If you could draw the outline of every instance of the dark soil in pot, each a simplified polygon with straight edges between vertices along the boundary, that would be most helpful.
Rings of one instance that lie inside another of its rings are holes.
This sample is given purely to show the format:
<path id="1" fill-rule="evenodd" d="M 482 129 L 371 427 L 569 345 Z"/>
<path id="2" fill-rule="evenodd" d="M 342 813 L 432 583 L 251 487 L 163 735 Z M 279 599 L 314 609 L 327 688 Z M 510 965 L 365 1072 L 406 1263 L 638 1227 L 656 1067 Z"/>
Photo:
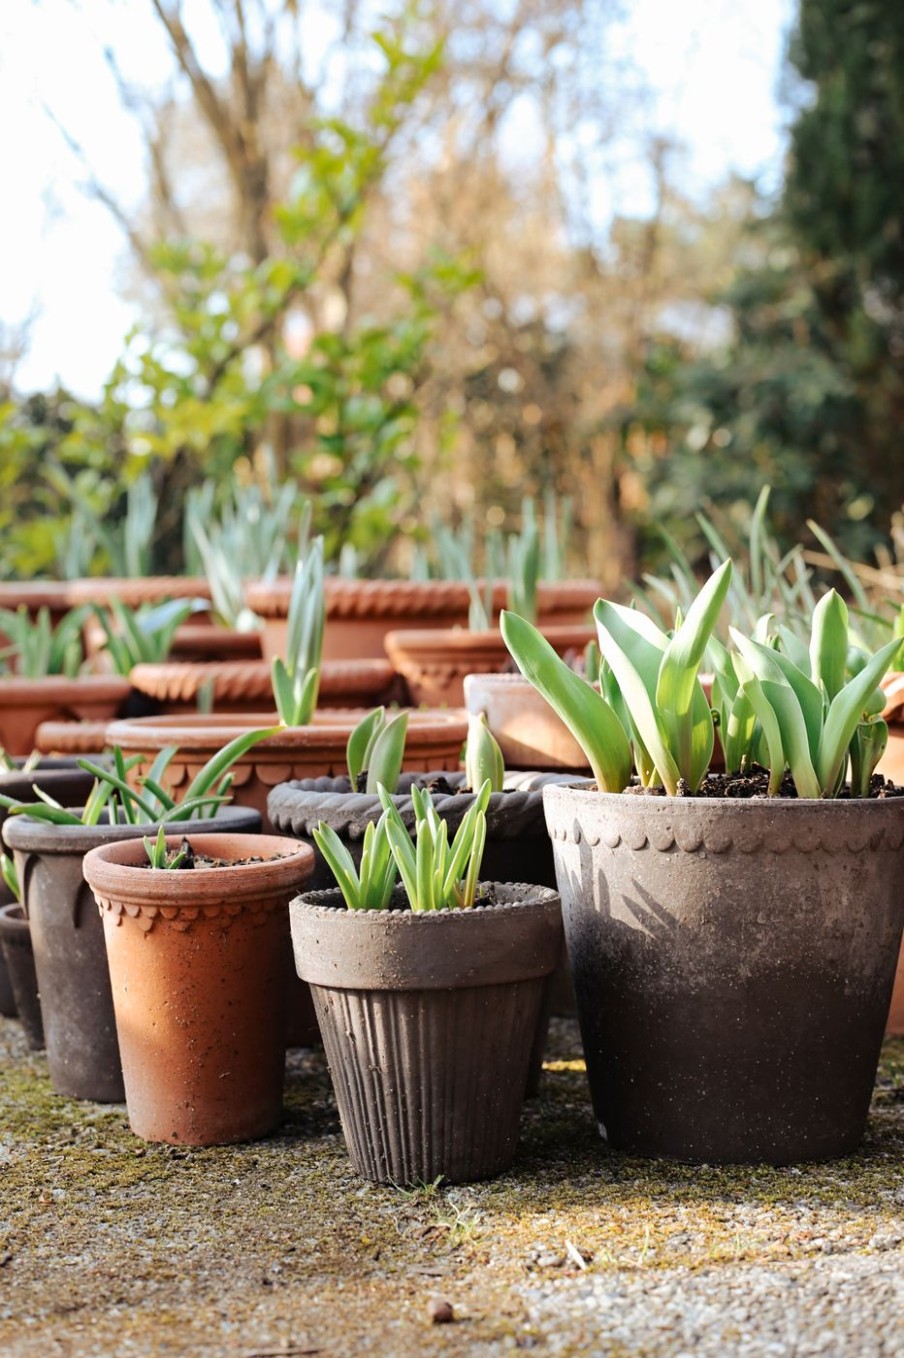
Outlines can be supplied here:
<path id="1" fill-rule="evenodd" d="M 299 974 L 311 984 L 350 1157 L 364 1178 L 397 1184 L 429 1183 L 441 1176 L 453 1183 L 489 1178 L 505 1171 L 512 1163 L 532 1043 L 545 987 L 561 948 L 561 921 L 557 894 L 543 887 L 493 884 L 497 905 L 416 915 L 404 908 L 371 912 L 347 912 L 338 891 L 307 893 L 290 904 L 292 934 Z"/>

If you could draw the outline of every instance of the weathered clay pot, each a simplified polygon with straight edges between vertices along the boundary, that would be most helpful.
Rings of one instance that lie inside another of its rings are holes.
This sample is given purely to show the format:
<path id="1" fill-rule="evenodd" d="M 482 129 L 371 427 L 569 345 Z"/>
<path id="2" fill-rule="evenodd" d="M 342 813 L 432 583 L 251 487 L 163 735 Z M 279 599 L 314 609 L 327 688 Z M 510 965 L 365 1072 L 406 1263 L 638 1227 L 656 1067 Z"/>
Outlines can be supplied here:
<path id="1" fill-rule="evenodd" d="M 488 726 L 498 743 L 507 769 L 568 770 L 589 774 L 590 770 L 585 753 L 566 726 L 532 684 L 519 674 L 494 674 L 472 673 L 465 676 L 463 685 L 465 705 L 470 713 L 486 715 Z"/>
<path id="2" fill-rule="evenodd" d="M 284 728 L 277 735 L 258 744 L 235 764 L 232 792 L 235 803 L 254 807 L 262 815 L 265 832 L 273 828 L 267 819 L 267 795 L 274 786 L 299 777 L 338 774 L 346 768 L 346 746 L 350 733 L 366 713 L 361 709 L 318 712 L 311 726 Z M 237 715 L 146 718 L 137 721 L 112 723 L 107 732 L 108 745 L 118 744 L 126 755 L 143 754 L 149 766 L 160 749 L 175 743 L 180 749 L 167 770 L 165 783 L 177 801 L 207 758 L 244 730 L 275 725 L 279 721 L 275 713 Z M 455 770 L 467 732 L 467 718 L 463 712 L 412 712 L 409 719 L 404 765 L 409 769 L 428 767 Z"/>
<path id="3" fill-rule="evenodd" d="M 187 871 L 151 870 L 140 843 L 121 843 L 98 848 L 86 855 L 83 872 L 101 907 L 130 1124 L 135 1134 L 149 1141 L 201 1145 L 225 1144 L 263 1137 L 277 1125 L 281 1115 L 285 1057 L 288 977 L 284 962 L 289 940 L 288 901 L 310 875 L 314 855 L 293 840 L 257 835 L 197 834 L 188 832 L 194 852 L 224 860 L 225 866 Z M 179 847 L 179 834 L 167 839 L 169 847 Z"/>
<path id="4" fill-rule="evenodd" d="M 29 1047 L 35 1051 L 44 1047 L 43 1027 L 29 923 L 22 906 L 15 901 L 0 907 L 0 948 L 8 974 L 16 1011 L 21 1022 Z"/>
<path id="5" fill-rule="evenodd" d="M 464 679 L 468 674 L 505 671 L 513 662 L 499 630 L 473 631 L 463 628 L 442 631 L 437 629 L 403 630 L 388 633 L 385 639 L 386 652 L 394 667 L 406 681 L 412 702 L 419 704 L 460 706 L 464 704 Z M 580 653 L 589 641 L 596 638 L 595 628 L 587 626 L 559 626 L 543 625 L 542 632 L 558 654 Z"/>
<path id="6" fill-rule="evenodd" d="M 87 851 L 102 845 L 155 834 L 157 826 L 137 825 L 58 826 L 24 816 L 13 816 L 3 826 L 3 839 L 13 850 L 30 927 L 43 1017 L 51 1083 L 58 1093 L 76 1098 L 117 1103 L 124 1095 L 103 934 L 94 900 L 82 876 L 82 859 Z M 245 808 L 223 808 L 205 827 L 227 826 L 232 833 L 252 833 L 259 828 L 259 816 Z M 199 822 L 185 822 L 189 829 Z"/>
<path id="7" fill-rule="evenodd" d="M 470 600 L 469 586 L 462 581 L 349 580 L 329 577 L 325 582 L 326 618 L 324 658 L 335 659 L 383 658 L 386 633 L 403 628 L 432 629 L 464 628 L 467 624 Z M 548 625 L 579 625 L 585 623 L 600 592 L 598 583 L 589 579 L 539 583 L 538 589 L 538 623 L 543 629 Z M 263 653 L 268 661 L 284 652 L 292 580 L 287 576 L 270 582 L 254 581 L 246 586 L 245 596 L 248 606 L 264 620 Z M 507 603 L 508 590 L 504 582 L 496 582 L 493 591 L 493 610 L 495 617 Z"/>
<path id="8" fill-rule="evenodd" d="M 114 719 L 131 692 L 129 681 L 117 676 L 84 676 L 71 679 L 60 676 L 32 679 L 4 675 L 0 680 L 0 743 L 10 755 L 28 755 L 34 747 L 37 729 L 44 721 L 73 721 Z"/>
<path id="9" fill-rule="evenodd" d="M 562 942 L 558 895 L 547 888 L 507 884 L 494 886 L 498 905 L 417 915 L 406 909 L 359 912 L 345 910 L 337 890 L 298 897 L 289 907 L 298 974 L 311 984 L 349 1154 L 356 1169 L 367 1179 L 397 1184 L 430 1183 L 440 1176 L 453 1183 L 489 1178 L 506 1171 L 514 1156 L 531 1047 L 546 979 L 555 966 Z"/>
<path id="10" fill-rule="evenodd" d="M 58 759 L 41 759 L 33 770 L 26 774 L 19 769 L 0 772 L 0 792 L 14 800 L 31 803 L 38 800 L 36 786 L 63 805 L 81 805 L 90 791 L 93 781 L 92 776 L 79 768 L 74 760 Z M 0 951 L 0 1015 L 13 1016 L 18 1011 L 12 981 L 7 972 L 4 956 Z M 5 887 L 0 886 L 0 903 L 8 904 L 13 901 Z M 0 831 L 8 815 L 7 808 L 0 806 Z"/>
<path id="11" fill-rule="evenodd" d="M 197 713 L 199 696 L 206 687 L 210 690 L 215 713 L 259 712 L 272 701 L 271 667 L 261 660 L 199 664 L 166 663 L 135 665 L 129 676 L 134 689 L 157 702 L 161 714 L 184 715 Z M 321 667 L 318 708 L 341 708 L 373 706 L 397 700 L 402 694 L 390 662 L 383 660 L 325 661 Z"/>
<path id="12" fill-rule="evenodd" d="M 470 593 L 463 582 L 383 580 L 350 580 L 328 577 L 325 583 L 326 623 L 324 637 L 323 659 L 340 660 L 374 658 L 385 659 L 383 640 L 388 631 L 403 625 L 446 627 L 466 624 Z M 280 577 L 270 582 L 256 581 L 246 585 L 245 598 L 248 606 L 263 619 L 262 649 L 268 662 L 284 653 L 292 582 L 290 577 Z"/>
<path id="13" fill-rule="evenodd" d="M 904 799 L 835 801 L 662 798 L 552 786 L 543 795 L 553 845 L 591 1091 L 599 1126 L 613 1147 L 628 1153 L 722 1163 L 763 1161 L 776 1164 L 852 1153 L 863 1136 L 904 921 Z"/>

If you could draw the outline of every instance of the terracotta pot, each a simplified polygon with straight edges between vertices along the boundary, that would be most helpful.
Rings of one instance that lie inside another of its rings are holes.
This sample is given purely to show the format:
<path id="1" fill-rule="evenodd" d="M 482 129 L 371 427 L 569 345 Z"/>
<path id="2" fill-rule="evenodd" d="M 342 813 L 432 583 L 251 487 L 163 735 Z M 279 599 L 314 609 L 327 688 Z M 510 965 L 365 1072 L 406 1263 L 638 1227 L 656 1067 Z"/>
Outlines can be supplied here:
<path id="1" fill-rule="evenodd" d="M 117 715 L 131 692 L 128 680 L 115 676 L 85 676 L 69 679 L 59 675 L 36 680 L 4 675 L 0 680 L 0 743 L 10 755 L 28 755 L 34 747 L 37 728 L 47 720 L 78 722 L 82 720 L 111 719 Z"/>
<path id="2" fill-rule="evenodd" d="M 26 607 L 30 617 L 34 620 L 41 608 L 48 608 L 52 625 L 56 626 L 70 609 L 71 605 L 68 595 L 66 583 L 52 580 L 36 580 L 32 581 L 5 581 L 0 584 L 0 607 L 15 612 L 22 604 Z"/>
<path id="3" fill-rule="evenodd" d="M 0 948 L 9 977 L 15 1008 L 21 1022 L 29 1046 L 33 1051 L 44 1048 L 44 1037 L 30 929 L 23 907 L 16 902 L 11 902 L 0 907 Z"/>
<path id="4" fill-rule="evenodd" d="M 259 712 L 272 701 L 271 667 L 264 661 L 255 661 L 200 664 L 143 664 L 133 667 L 129 677 L 134 688 L 157 703 L 162 714 L 180 715 L 197 712 L 199 695 L 205 687 L 211 687 L 215 713 Z M 326 661 L 322 667 L 318 708 L 373 706 L 393 701 L 402 695 L 394 691 L 396 676 L 389 662 L 384 660 Z"/>
<path id="5" fill-rule="evenodd" d="M 338 891 L 309 893 L 290 903 L 292 934 L 298 974 L 311 984 L 348 1150 L 355 1169 L 368 1179 L 396 1184 L 431 1183 L 440 1176 L 453 1183 L 489 1178 L 504 1172 L 513 1161 L 531 1047 L 546 981 L 555 966 L 561 946 L 561 923 L 557 893 L 542 887 L 495 884 L 497 904 L 468 910 L 415 914 L 406 909 L 359 912 L 345 910 Z"/>
<path id="6" fill-rule="evenodd" d="M 403 628 L 431 629 L 466 628 L 471 597 L 467 584 L 458 581 L 352 580 L 328 578 L 325 583 L 327 621 L 325 630 L 324 657 L 330 659 L 383 658 L 386 633 Z M 559 582 L 541 582 L 538 588 L 538 624 L 542 627 L 549 625 L 579 625 L 585 623 L 601 590 L 594 580 L 571 580 Z M 268 661 L 284 652 L 291 580 L 288 576 L 270 582 L 256 581 L 246 585 L 245 598 L 249 607 L 263 619 L 263 654 Z M 497 581 L 493 591 L 493 606 L 495 617 L 507 601 L 507 586 Z"/>
<path id="7" fill-rule="evenodd" d="M 474 715 L 485 714 L 489 728 L 499 744 L 507 769 L 569 770 L 589 775 L 589 765 L 583 750 L 563 722 L 530 682 L 518 674 L 493 674 L 473 673 L 466 676 L 463 684 L 465 705 Z"/>
<path id="8" fill-rule="evenodd" d="M 242 632 L 215 625 L 209 615 L 194 613 L 192 622 L 183 624 L 177 628 L 170 647 L 168 662 L 186 664 L 261 661 L 260 635 L 256 632 Z M 91 668 L 96 672 L 111 673 L 113 668 L 107 647 L 107 636 L 99 621 L 93 615 L 85 623 L 83 630 L 86 655 L 91 658 Z"/>
<path id="9" fill-rule="evenodd" d="M 546 832 L 542 801 L 542 787 L 561 778 L 556 774 L 514 773 L 505 776 L 505 791 L 491 795 L 487 811 L 487 837 L 481 873 L 490 880 L 505 882 L 527 876 L 535 885 L 555 887 L 555 872 L 551 844 Z M 315 852 L 315 865 L 310 884 L 312 889 L 334 888 L 335 879 L 316 846 L 312 830 L 323 820 L 337 833 L 357 866 L 367 824 L 379 820 L 383 808 L 375 794 L 352 792 L 348 777 L 303 780 L 280 785 L 269 794 L 268 812 L 272 825 L 281 833 L 290 834 L 309 845 Z M 451 839 L 472 802 L 464 773 L 431 772 L 401 775 L 397 794 L 392 798 L 407 828 L 413 833 L 415 818 L 410 792 L 411 785 L 426 786 L 443 777 L 453 791 L 433 793 L 432 800 L 439 816 L 447 822 Z M 550 1015 L 575 1012 L 564 955 L 559 969 L 553 974 L 539 1019 L 527 1090 L 529 1097 L 538 1091 Z"/>
<path id="10" fill-rule="evenodd" d="M 265 830 L 273 829 L 267 818 L 267 795 L 274 786 L 294 778 L 337 774 L 346 768 L 346 745 L 351 732 L 365 714 L 362 709 L 318 712 L 311 726 L 283 728 L 279 734 L 256 745 L 234 767 L 233 797 L 236 804 L 253 807 L 261 813 Z M 126 755 L 144 754 L 148 765 L 163 747 L 174 744 L 180 748 L 167 770 L 166 785 L 177 800 L 209 757 L 243 730 L 278 724 L 276 713 L 237 715 L 147 718 L 131 722 L 116 722 L 107 729 L 108 744 L 118 744 Z M 409 719 L 405 763 L 408 770 L 426 766 L 456 770 L 467 731 L 467 720 L 464 712 L 412 712 Z"/>
<path id="11" fill-rule="evenodd" d="M 349 580 L 329 577 L 325 582 L 326 620 L 323 656 L 329 660 L 385 659 L 383 642 L 387 631 L 404 625 L 448 627 L 466 624 L 469 605 L 469 591 L 464 583 L 437 581 L 413 582 L 398 580 Z M 284 653 L 292 581 L 288 576 L 269 582 L 251 582 L 245 587 L 246 604 L 263 619 L 262 648 L 268 662 Z"/>
<path id="12" fill-rule="evenodd" d="M 391 632 L 385 638 L 386 652 L 395 668 L 406 680 L 413 704 L 460 706 L 464 704 L 464 677 L 472 673 L 499 672 L 514 664 L 499 630 L 473 631 L 463 628 L 458 630 L 407 630 Z M 595 628 L 587 626 L 543 626 L 543 634 L 560 656 L 570 652 L 580 653 L 589 641 L 596 638 Z"/>
<path id="13" fill-rule="evenodd" d="M 855 1150 L 864 1132 L 904 922 L 904 799 L 838 801 L 710 799 L 607 794 L 555 785 L 543 791 L 547 822 L 553 843 L 593 1105 L 601 1131 L 615 1149 L 635 1154 L 720 1163 L 763 1161 L 776 1164 L 846 1155 Z"/>
<path id="14" fill-rule="evenodd" d="M 56 1092 L 74 1098 L 118 1103 L 124 1095 L 103 934 L 95 903 L 81 873 L 84 854 L 98 846 L 155 834 L 157 826 L 137 825 L 58 826 L 24 816 L 9 817 L 3 828 L 3 840 L 13 849 L 31 934 L 44 1023 L 50 1079 Z M 224 808 L 204 826 L 226 826 L 235 833 L 252 833 L 259 828 L 259 816 L 244 808 Z M 199 822 L 185 822 L 189 829 Z"/>
<path id="15" fill-rule="evenodd" d="M 44 754 L 63 757 L 79 758 L 88 756 L 96 759 L 106 747 L 106 734 L 111 721 L 97 721 L 67 722 L 52 721 L 42 722 L 35 734 L 35 748 Z"/>
<path id="16" fill-rule="evenodd" d="M 84 871 L 103 918 L 130 1125 L 135 1134 L 149 1141 L 196 1145 L 226 1144 L 258 1138 L 273 1130 L 281 1116 L 286 1043 L 288 900 L 310 875 L 314 855 L 293 840 L 258 835 L 190 834 L 194 852 L 225 860 L 226 866 L 188 871 L 150 870 L 140 843 L 121 843 L 97 848 L 85 856 Z M 176 849 L 181 836 L 173 835 L 166 843 Z"/>

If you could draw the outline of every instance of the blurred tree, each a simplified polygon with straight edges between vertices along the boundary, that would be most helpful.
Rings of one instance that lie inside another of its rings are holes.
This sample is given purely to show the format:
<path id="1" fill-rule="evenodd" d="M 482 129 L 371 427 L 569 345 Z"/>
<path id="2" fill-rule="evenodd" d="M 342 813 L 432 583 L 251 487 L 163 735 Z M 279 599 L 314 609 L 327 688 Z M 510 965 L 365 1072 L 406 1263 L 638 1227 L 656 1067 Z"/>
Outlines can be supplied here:
<path id="1" fill-rule="evenodd" d="M 792 541 L 810 516 L 829 528 L 849 554 L 862 558 L 889 536 L 892 515 L 904 500 L 904 467 L 896 437 L 904 410 L 904 237 L 902 233 L 904 148 L 904 11 L 872 0 L 801 0 L 799 22 L 790 47 L 790 83 L 795 112 L 786 182 L 778 205 L 753 203 L 731 283 L 712 295 L 731 315 L 731 341 L 703 351 L 660 329 L 647 351 L 636 403 L 623 428 L 646 494 L 642 517 L 649 523 L 663 521 L 682 538 L 688 535 L 688 513 L 706 501 L 752 501 L 764 481 L 776 486 L 771 508 L 780 534 Z"/>

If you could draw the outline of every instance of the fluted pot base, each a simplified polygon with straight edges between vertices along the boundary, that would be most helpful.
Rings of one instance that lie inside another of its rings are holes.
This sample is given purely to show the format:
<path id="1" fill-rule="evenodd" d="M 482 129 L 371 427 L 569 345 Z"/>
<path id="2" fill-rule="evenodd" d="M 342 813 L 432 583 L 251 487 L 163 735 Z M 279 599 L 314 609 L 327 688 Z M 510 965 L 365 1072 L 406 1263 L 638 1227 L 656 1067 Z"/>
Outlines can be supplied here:
<path id="1" fill-rule="evenodd" d="M 348 912 L 337 892 L 313 892 L 291 903 L 292 932 L 298 971 L 311 987 L 350 1157 L 357 1171 L 372 1181 L 402 1185 L 443 1179 L 455 1183 L 491 1178 L 505 1171 L 513 1160 L 532 1044 L 547 978 L 555 967 L 562 939 L 558 894 L 546 888 L 496 884 L 496 904 L 471 910 L 416 915 L 409 911 Z"/>

